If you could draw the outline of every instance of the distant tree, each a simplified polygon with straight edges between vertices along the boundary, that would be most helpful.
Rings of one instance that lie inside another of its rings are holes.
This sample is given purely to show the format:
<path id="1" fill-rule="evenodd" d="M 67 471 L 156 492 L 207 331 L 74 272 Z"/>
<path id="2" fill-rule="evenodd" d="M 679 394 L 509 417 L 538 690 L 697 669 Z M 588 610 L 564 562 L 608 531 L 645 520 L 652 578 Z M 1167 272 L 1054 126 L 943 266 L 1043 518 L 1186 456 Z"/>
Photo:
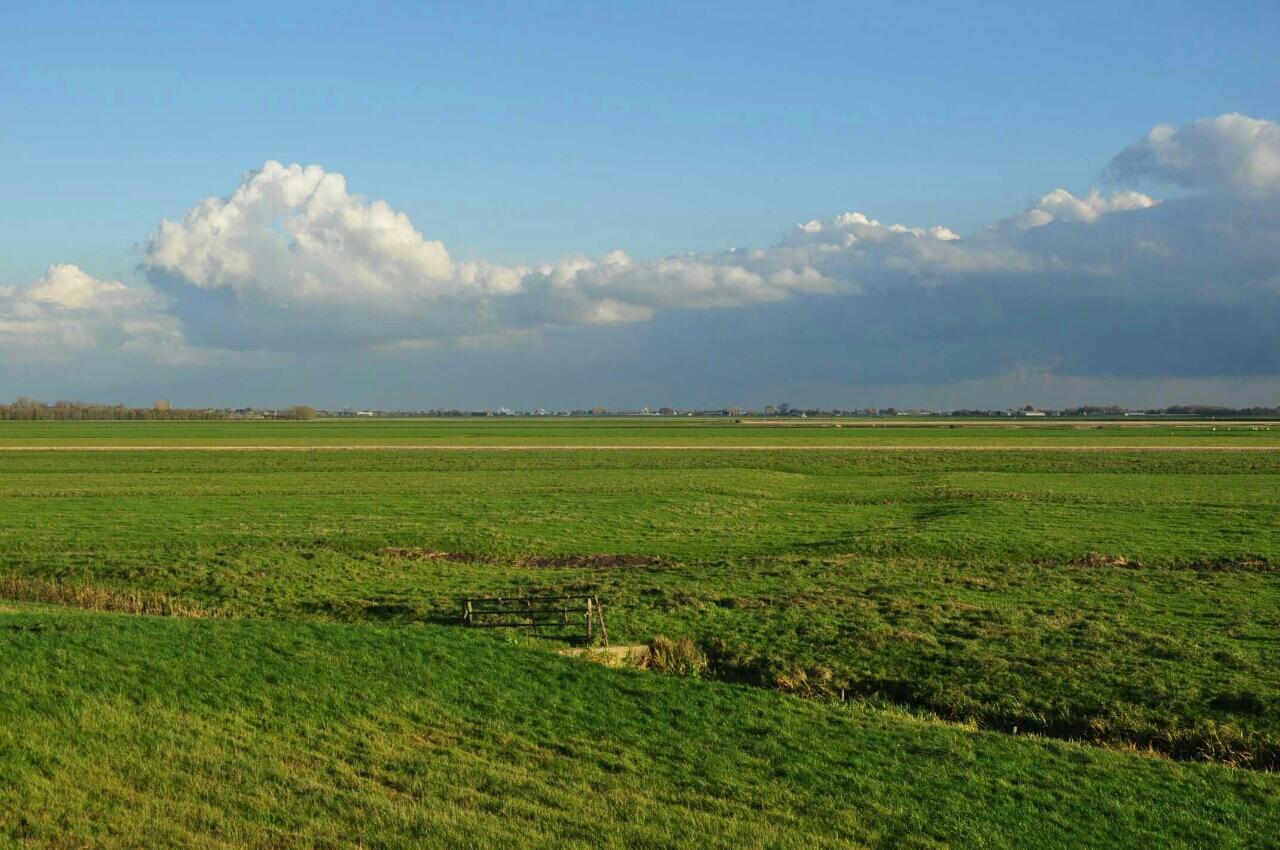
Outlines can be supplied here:
<path id="1" fill-rule="evenodd" d="M 309 405 L 296 405 L 289 409 L 290 418 L 303 421 L 316 419 L 318 414 L 315 408 Z"/>

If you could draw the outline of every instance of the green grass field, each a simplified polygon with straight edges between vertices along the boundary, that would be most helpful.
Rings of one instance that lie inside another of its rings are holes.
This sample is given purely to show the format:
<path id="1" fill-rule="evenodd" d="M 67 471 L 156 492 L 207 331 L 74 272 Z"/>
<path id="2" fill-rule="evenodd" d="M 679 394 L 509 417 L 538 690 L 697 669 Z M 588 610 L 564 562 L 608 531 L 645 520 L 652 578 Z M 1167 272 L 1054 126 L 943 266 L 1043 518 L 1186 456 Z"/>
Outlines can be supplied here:
<path id="1" fill-rule="evenodd" d="M 769 427 L 714 421 L 430 421 L 282 423 L 0 423 L 0 446 L 636 446 L 606 450 L 0 451 L 0 579 L 116 593 L 162 595 L 233 620 L 132 617 L 0 600 L 0 657 L 13 682 L 0 699 L 0 834 L 23 846 L 459 846 L 593 845 L 620 846 L 1275 846 L 1280 787 L 1280 452 L 1280 427 L 1241 425 Z M 550 641 L 479 634 L 455 624 L 463 596 L 590 591 L 605 600 L 614 643 L 645 643 L 657 635 L 694 638 L 710 660 L 702 682 L 556 657 Z M 654 555 L 646 566 L 528 566 L 527 556 Z"/>

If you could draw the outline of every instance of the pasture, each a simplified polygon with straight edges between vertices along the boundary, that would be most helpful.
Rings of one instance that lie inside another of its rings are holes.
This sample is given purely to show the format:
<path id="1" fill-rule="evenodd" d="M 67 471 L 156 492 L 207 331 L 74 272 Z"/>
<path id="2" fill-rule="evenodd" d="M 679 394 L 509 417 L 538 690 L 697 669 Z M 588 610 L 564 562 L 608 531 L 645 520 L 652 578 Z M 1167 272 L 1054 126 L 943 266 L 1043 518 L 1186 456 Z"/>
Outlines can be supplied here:
<path id="1" fill-rule="evenodd" d="M 363 846 L 456 846 L 468 834 L 489 845 L 689 846 L 711 831 L 726 846 L 1176 846 L 1264 846 L 1276 832 L 1280 779 L 1280 431 L 1262 423 L 807 426 L 737 425 L 731 421 L 323 421 L 307 423 L 0 423 L 0 464 L 1 658 L 12 676 L 0 746 L 0 834 L 34 847 L 86 844 L 248 846 L 343 846 L 357 823 Z M 537 635 L 479 634 L 456 625 L 463 596 L 591 592 L 606 602 L 613 641 L 644 644 L 659 635 L 693 639 L 707 659 L 702 682 L 561 658 Z M 45 604 L 89 588 L 105 599 L 160 598 L 204 618 L 128 616 Z M 95 794 L 140 805 L 153 832 L 105 817 Z M 511 821 L 532 825 L 528 845 L 503 831 Z"/>

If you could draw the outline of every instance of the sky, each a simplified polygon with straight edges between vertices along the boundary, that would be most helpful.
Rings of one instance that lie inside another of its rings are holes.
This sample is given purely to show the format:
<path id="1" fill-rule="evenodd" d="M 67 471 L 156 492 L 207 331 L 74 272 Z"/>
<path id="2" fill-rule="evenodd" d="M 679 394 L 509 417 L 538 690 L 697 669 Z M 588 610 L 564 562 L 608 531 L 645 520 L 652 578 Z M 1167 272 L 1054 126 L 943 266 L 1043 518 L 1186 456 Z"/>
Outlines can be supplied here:
<path id="1" fill-rule="evenodd" d="M 1259 3 L 574 4 L 220 3 L 195 8 L 139 3 L 19 4 L 0 27 L 0 396 L 220 405 L 424 408 L 759 405 L 949 407 L 1280 403 L 1280 5 Z"/>

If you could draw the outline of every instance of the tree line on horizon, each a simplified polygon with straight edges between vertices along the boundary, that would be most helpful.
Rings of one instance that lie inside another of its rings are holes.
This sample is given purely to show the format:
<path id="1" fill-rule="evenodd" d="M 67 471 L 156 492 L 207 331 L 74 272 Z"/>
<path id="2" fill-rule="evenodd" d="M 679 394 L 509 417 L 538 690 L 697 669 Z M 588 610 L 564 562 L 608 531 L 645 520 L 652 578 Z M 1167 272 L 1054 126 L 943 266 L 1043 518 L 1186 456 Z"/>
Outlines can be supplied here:
<path id="1" fill-rule="evenodd" d="M 234 410 L 207 408 L 176 408 L 165 402 L 158 402 L 152 407 L 131 407 L 121 404 L 104 404 L 64 400 L 48 403 L 25 397 L 20 397 L 11 403 L 0 403 L 0 421 L 217 421 L 248 418 L 264 418 L 294 420 L 308 420 L 317 418 L 318 414 L 315 408 L 309 405 L 296 405 L 285 409 L 272 411 Z"/>

